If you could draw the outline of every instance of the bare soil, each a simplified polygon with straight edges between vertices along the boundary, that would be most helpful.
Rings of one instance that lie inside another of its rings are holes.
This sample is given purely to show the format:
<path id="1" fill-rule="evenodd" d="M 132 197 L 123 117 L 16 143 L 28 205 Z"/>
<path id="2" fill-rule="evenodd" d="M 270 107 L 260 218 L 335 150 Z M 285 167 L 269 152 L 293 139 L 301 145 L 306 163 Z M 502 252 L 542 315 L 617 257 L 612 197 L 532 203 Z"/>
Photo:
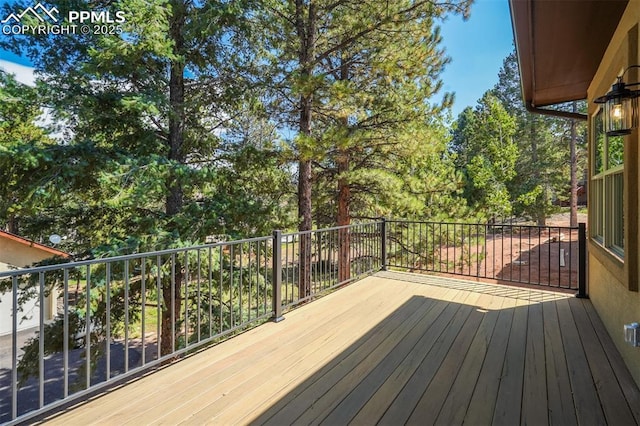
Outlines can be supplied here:
<path id="1" fill-rule="evenodd" d="M 443 275 L 453 277 L 463 275 L 475 280 L 484 282 L 519 285 L 538 288 L 542 286 L 555 290 L 576 292 L 578 285 L 578 229 L 569 229 L 569 212 L 551 216 L 547 221 L 547 228 L 539 228 L 530 222 L 517 223 L 507 227 L 493 226 L 476 244 L 472 243 L 467 246 L 465 251 L 461 253 L 460 247 L 443 247 L 431 265 L 421 265 L 426 269 L 437 272 Z M 578 214 L 578 221 L 586 223 L 586 214 Z"/>

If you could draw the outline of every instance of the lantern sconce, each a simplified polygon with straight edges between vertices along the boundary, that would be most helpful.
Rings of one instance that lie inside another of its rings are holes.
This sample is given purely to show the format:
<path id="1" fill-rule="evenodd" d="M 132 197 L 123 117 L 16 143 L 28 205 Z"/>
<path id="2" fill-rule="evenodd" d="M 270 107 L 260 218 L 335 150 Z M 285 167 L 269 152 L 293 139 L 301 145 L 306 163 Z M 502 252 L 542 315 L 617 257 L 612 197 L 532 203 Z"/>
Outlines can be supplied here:
<path id="1" fill-rule="evenodd" d="M 638 105 L 638 99 L 640 96 L 640 90 L 631 90 L 629 87 L 640 85 L 640 82 L 625 84 L 623 78 L 627 71 L 632 68 L 640 68 L 640 65 L 632 65 L 625 70 L 621 75 L 617 77 L 617 82 L 613 85 L 611 90 L 605 95 L 594 100 L 595 103 L 604 104 L 605 124 L 605 131 L 608 136 L 617 136 L 630 134 L 632 129 L 638 127 L 640 111 Z"/>

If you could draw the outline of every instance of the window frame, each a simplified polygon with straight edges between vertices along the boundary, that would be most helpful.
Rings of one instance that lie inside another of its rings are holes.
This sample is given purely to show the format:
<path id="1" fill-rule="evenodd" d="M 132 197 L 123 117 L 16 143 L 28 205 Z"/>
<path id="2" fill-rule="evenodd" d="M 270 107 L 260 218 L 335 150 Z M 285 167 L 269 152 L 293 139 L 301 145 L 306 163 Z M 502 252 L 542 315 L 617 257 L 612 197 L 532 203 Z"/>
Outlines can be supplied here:
<path id="1" fill-rule="evenodd" d="M 600 106 L 592 115 L 590 174 L 589 182 L 591 187 L 590 208 L 590 237 L 592 241 L 620 260 L 624 262 L 625 251 L 624 182 L 624 136 L 618 136 L 613 138 L 620 138 L 622 153 L 622 163 L 609 168 L 610 156 L 610 138 L 604 131 L 604 109 Z M 601 170 L 596 169 L 597 162 L 600 149 L 600 162 Z M 598 139 L 601 134 L 603 146 L 599 149 Z"/>

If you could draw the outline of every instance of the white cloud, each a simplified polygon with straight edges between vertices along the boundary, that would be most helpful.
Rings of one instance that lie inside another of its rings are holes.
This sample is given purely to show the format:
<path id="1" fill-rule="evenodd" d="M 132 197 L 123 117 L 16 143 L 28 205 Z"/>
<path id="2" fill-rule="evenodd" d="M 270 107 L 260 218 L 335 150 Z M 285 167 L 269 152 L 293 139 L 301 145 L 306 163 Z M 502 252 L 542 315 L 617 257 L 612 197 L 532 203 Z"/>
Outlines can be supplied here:
<path id="1" fill-rule="evenodd" d="M 30 86 L 35 86 L 35 81 L 34 68 L 21 65 L 15 63 L 0 59 L 0 69 L 11 74 L 14 74 L 17 81 L 23 84 L 26 84 Z"/>

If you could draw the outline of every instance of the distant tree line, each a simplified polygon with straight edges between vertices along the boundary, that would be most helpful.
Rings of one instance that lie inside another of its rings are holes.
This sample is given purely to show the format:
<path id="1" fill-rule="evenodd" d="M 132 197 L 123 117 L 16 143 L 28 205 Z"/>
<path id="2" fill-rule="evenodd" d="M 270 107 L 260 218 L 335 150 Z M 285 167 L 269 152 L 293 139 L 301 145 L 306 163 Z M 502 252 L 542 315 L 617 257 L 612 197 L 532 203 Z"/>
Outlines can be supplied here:
<path id="1" fill-rule="evenodd" d="M 579 184 L 587 184 L 583 181 L 586 164 L 586 128 L 585 121 L 539 115 L 526 111 L 522 99 L 517 57 L 514 50 L 504 61 L 494 88 L 486 92 L 474 108 L 468 107 L 462 112 L 454 124 L 451 146 L 455 159 L 456 169 L 462 173 L 464 181 L 463 197 L 473 210 L 487 217 L 525 216 L 544 226 L 547 217 L 558 209 L 559 204 L 569 204 L 571 208 L 571 226 L 577 226 L 577 189 Z M 554 107 L 565 111 L 586 112 L 586 101 L 578 101 Z"/>

